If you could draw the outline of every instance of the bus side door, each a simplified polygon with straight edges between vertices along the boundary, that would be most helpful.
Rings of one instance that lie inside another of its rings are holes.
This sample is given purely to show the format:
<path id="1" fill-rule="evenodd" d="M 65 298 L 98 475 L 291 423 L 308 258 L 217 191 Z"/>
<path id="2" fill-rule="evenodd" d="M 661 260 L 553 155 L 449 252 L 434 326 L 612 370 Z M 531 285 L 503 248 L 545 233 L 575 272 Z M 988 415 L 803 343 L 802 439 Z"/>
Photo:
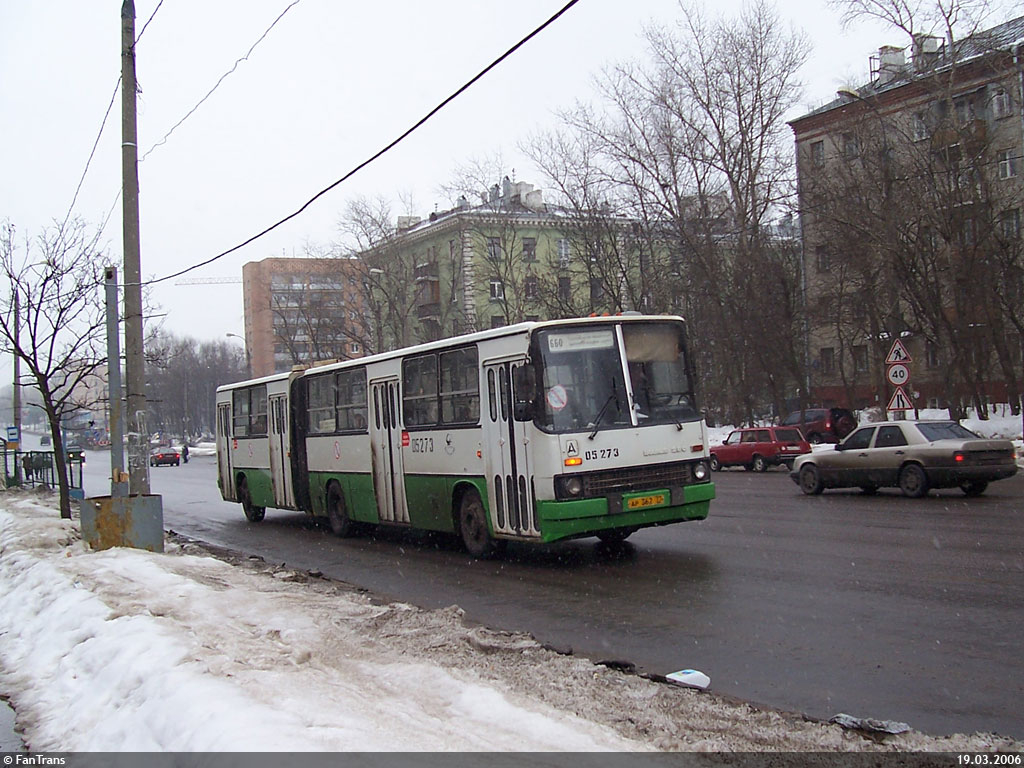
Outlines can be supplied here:
<path id="1" fill-rule="evenodd" d="M 495 531 L 519 535 L 539 536 L 533 493 L 533 471 L 526 432 L 528 423 L 515 421 L 512 411 L 513 401 L 513 372 L 526 361 L 521 358 L 516 360 L 484 364 L 486 403 L 483 407 L 482 419 L 484 426 L 485 452 L 488 472 L 487 481 L 490 498 L 491 523 Z"/>
<path id="2" fill-rule="evenodd" d="M 370 429 L 373 476 L 379 519 L 383 522 L 410 523 L 406 499 L 402 450 L 403 432 L 400 407 L 401 401 L 398 377 L 370 381 L 372 411 Z"/>
<path id="3" fill-rule="evenodd" d="M 272 395 L 268 403 L 270 415 L 269 453 L 272 484 L 276 507 L 281 508 L 295 508 L 290 467 L 290 449 L 287 395 Z"/>
<path id="4" fill-rule="evenodd" d="M 232 467 L 232 453 L 233 447 L 231 435 L 231 404 L 219 404 L 217 410 L 217 446 L 218 468 L 221 486 L 222 498 L 232 501 L 238 501 L 237 497 Z"/>

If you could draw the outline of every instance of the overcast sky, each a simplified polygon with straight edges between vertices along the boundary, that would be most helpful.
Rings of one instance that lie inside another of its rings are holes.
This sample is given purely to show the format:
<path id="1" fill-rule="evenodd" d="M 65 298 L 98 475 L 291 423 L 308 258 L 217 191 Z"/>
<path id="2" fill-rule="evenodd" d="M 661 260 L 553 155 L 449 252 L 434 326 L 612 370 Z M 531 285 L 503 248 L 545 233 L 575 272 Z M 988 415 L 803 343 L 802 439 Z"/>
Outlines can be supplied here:
<path id="1" fill-rule="evenodd" d="M 290 8 L 248 58 L 188 120 L 140 163 L 142 270 L 145 277 L 163 277 L 234 246 L 291 212 L 397 136 L 499 54 L 559 9 L 565 0 L 520 0 L 516 2 L 381 0 L 371 3 L 324 0 L 289 0 L 165 0 L 137 45 L 139 155 L 146 153 L 229 71 L 286 8 Z M 553 122 L 552 111 L 592 95 L 591 77 L 607 64 L 641 55 L 644 23 L 671 24 L 680 17 L 675 0 L 584 0 L 392 152 L 327 195 L 297 219 L 254 244 L 190 275 L 205 278 L 239 278 L 242 264 L 274 255 L 301 253 L 305 243 L 332 240 L 338 213 L 351 197 L 413 193 L 419 215 L 449 205 L 438 189 L 458 163 L 501 152 L 519 180 L 537 182 L 536 174 L 516 155 L 515 143 L 531 131 Z M 9 219 L 22 237 L 66 215 L 120 73 L 120 0 L 51 0 L 33 3 L 0 1 L 0 142 L 3 182 L 0 186 L 0 220 Z M 780 4 L 782 18 L 810 33 L 815 49 L 804 74 L 807 108 L 831 100 L 839 83 L 867 81 L 869 54 L 883 44 L 904 44 L 897 34 L 876 27 L 845 31 L 822 0 Z M 180 285 L 168 280 L 152 289 L 166 329 L 204 339 L 244 332 L 241 284 Z M 103 238 L 113 262 L 120 264 L 120 99 L 118 95 L 75 206 L 75 213 L 95 225 L 115 206 Z M 137 0 L 137 35 L 157 7 L 159 0 Z M 739 0 L 726 0 L 715 7 L 738 10 Z"/>

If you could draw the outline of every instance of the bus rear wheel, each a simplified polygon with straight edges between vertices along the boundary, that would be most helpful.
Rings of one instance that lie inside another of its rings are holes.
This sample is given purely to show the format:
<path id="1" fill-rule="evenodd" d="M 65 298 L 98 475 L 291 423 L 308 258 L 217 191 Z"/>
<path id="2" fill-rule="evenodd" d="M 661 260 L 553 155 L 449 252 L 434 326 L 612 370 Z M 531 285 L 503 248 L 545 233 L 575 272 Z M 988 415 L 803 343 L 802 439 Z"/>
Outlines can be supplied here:
<path id="1" fill-rule="evenodd" d="M 327 506 L 328 520 L 332 531 L 336 536 L 344 538 L 350 536 L 354 533 L 355 524 L 348 515 L 345 506 L 344 498 L 340 488 L 337 484 L 332 482 L 328 488 L 327 497 Z"/>
<path id="2" fill-rule="evenodd" d="M 479 493 L 474 489 L 465 492 L 460 502 L 458 518 L 460 537 L 468 553 L 476 558 L 486 558 L 492 556 L 497 552 L 498 548 L 488 529 L 486 514 Z"/>
<path id="3" fill-rule="evenodd" d="M 259 522 L 263 520 L 265 516 L 265 507 L 254 506 L 252 502 L 246 479 L 244 477 L 239 480 L 238 491 L 239 498 L 244 514 L 248 521 L 253 522 Z"/>

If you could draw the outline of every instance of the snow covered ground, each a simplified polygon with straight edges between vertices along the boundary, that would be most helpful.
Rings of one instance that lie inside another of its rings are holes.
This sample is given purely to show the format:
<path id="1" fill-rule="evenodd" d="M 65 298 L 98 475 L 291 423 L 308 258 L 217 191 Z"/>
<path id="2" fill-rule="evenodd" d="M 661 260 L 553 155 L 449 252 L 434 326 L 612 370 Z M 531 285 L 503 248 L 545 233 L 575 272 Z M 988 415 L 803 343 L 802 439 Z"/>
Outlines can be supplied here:
<path id="1" fill-rule="evenodd" d="M 125 548 L 93 552 L 81 542 L 77 521 L 60 520 L 51 497 L 34 492 L 0 491 L 0 693 L 9 696 L 28 747 L 34 751 L 636 751 L 663 750 L 740 751 L 1021 751 L 1024 743 L 982 734 L 934 738 L 915 732 L 871 738 L 850 730 L 623 673 L 539 646 L 532 638 L 467 625 L 458 607 L 428 612 L 401 603 L 384 603 L 343 584 L 249 559 L 214 557 L 195 543 L 171 538 L 163 555 Z"/>

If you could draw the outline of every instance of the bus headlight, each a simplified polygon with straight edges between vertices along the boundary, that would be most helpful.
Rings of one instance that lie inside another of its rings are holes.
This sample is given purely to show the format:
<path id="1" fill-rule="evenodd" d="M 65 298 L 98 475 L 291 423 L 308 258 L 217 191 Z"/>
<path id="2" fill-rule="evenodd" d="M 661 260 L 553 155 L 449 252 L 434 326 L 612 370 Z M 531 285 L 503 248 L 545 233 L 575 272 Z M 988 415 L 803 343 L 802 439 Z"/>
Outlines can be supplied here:
<path id="1" fill-rule="evenodd" d="M 561 500 L 568 500 L 582 497 L 584 486 L 582 477 L 578 475 L 557 476 L 554 481 L 554 487 L 556 499 Z"/>
<path id="2" fill-rule="evenodd" d="M 697 481 L 704 481 L 708 479 L 709 473 L 708 466 L 702 461 L 696 463 L 693 467 L 693 478 Z"/>

